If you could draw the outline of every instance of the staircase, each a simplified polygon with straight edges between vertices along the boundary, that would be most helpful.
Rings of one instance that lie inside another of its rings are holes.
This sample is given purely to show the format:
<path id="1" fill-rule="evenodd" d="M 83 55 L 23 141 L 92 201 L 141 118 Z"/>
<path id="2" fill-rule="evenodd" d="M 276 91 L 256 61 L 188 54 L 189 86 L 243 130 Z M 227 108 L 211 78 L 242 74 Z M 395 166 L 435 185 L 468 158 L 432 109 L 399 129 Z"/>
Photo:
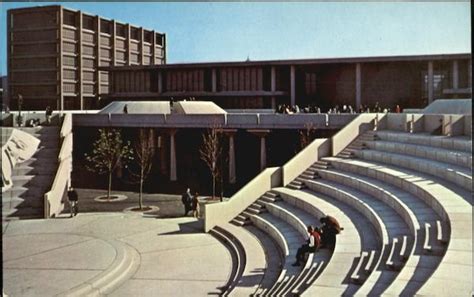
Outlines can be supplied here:
<path id="1" fill-rule="evenodd" d="M 36 137 L 41 141 L 36 152 L 33 157 L 26 161 L 18 164 L 14 167 L 12 176 L 13 186 L 2 195 L 2 221 L 22 219 L 36 219 L 44 217 L 44 207 L 43 196 L 50 189 L 56 173 L 58 164 L 57 160 L 59 151 L 59 127 L 51 127 L 37 126 L 39 127 L 28 128 L 24 127 L 19 129 Z"/>

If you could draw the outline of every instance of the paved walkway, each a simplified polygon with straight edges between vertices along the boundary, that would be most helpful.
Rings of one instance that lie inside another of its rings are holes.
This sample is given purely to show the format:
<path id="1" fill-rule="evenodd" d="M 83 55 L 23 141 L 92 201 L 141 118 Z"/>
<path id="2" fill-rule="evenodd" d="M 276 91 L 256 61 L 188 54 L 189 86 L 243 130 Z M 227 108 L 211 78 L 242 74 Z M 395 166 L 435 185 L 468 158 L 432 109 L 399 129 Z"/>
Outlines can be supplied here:
<path id="1" fill-rule="evenodd" d="M 110 213 L 97 212 L 93 213 L 81 213 L 72 219 L 65 215 L 55 219 L 15 221 L 3 224 L 3 281 L 4 293 L 10 296 L 50 296 L 70 294 L 80 296 L 97 293 L 113 296 L 194 296 L 217 295 L 220 287 L 225 284 L 231 272 L 232 261 L 229 253 L 225 247 L 213 237 L 202 232 L 202 222 L 190 217 L 165 219 L 153 217 L 146 217 L 136 213 Z"/>

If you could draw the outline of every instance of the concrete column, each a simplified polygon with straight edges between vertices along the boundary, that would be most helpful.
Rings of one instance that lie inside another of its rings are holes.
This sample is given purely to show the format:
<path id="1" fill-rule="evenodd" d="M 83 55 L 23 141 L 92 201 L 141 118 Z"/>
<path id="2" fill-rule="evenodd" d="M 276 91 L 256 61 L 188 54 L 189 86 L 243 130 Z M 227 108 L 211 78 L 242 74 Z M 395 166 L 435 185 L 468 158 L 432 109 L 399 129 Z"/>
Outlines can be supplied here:
<path id="1" fill-rule="evenodd" d="M 454 60 L 452 64 L 452 88 L 454 89 L 458 89 L 459 87 L 459 78 L 458 61 L 456 60 Z"/>
<path id="2" fill-rule="evenodd" d="M 215 93 L 217 92 L 217 77 L 216 70 L 214 67 L 212 70 L 212 92 Z"/>
<path id="3" fill-rule="evenodd" d="M 293 64 L 290 68 L 290 79 L 291 99 L 291 103 L 290 101 L 291 106 L 294 106 L 296 103 L 295 104 L 296 98 L 295 99 L 296 95 L 295 76 L 295 67 Z"/>
<path id="4" fill-rule="evenodd" d="M 158 73 L 158 92 L 159 94 L 163 93 L 163 84 L 162 73 L 160 70 Z"/>
<path id="5" fill-rule="evenodd" d="M 468 87 L 471 88 L 472 86 L 472 62 L 470 59 L 468 62 Z"/>
<path id="6" fill-rule="evenodd" d="M 236 129 L 235 129 L 226 129 L 222 131 L 229 136 L 229 150 L 228 154 L 229 160 L 229 169 L 228 173 L 229 183 L 231 184 L 235 184 L 236 182 L 236 177 L 235 156 L 234 136 L 237 131 Z"/>
<path id="7" fill-rule="evenodd" d="M 359 109 L 361 105 L 361 63 L 356 63 L 355 74 L 356 78 L 355 87 L 356 88 L 355 93 L 355 97 L 356 101 L 355 106 L 356 106 L 356 110 L 360 110 Z"/>
<path id="8" fill-rule="evenodd" d="M 260 170 L 263 171 L 266 167 L 266 138 L 265 140 L 266 135 L 271 131 L 269 130 L 262 130 L 258 129 L 258 130 L 249 129 L 247 131 L 259 137 L 260 139 Z"/>
<path id="9" fill-rule="evenodd" d="M 428 64 L 428 104 L 432 103 L 434 96 L 434 84 L 433 65 L 433 61 L 429 61 Z"/>
<path id="10" fill-rule="evenodd" d="M 260 170 L 263 171 L 266 167 L 266 141 L 265 136 L 260 136 Z"/>
<path id="11" fill-rule="evenodd" d="M 276 69 L 273 65 L 271 68 L 271 93 L 276 92 Z M 274 111 L 276 108 L 276 98 L 277 97 L 273 96 L 271 98 L 271 107 Z"/>
<path id="12" fill-rule="evenodd" d="M 175 137 L 176 131 L 177 130 L 173 129 L 169 131 L 170 137 L 170 181 L 176 181 L 177 179 L 177 169 L 176 160 L 175 141 Z"/>

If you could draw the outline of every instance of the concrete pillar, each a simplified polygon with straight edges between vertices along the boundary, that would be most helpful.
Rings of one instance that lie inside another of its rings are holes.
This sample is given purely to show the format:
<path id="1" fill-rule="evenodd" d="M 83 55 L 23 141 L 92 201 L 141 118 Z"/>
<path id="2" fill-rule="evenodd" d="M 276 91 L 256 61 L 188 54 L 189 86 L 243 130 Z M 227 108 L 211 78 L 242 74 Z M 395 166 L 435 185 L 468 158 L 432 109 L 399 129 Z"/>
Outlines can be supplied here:
<path id="1" fill-rule="evenodd" d="M 291 106 L 294 106 L 296 103 L 296 94 L 295 77 L 295 67 L 296 66 L 292 65 L 290 67 L 290 77 L 291 95 L 291 103 L 290 101 Z"/>
<path id="2" fill-rule="evenodd" d="M 260 170 L 263 171 L 266 167 L 266 138 L 265 140 L 266 135 L 271 131 L 269 130 L 263 130 L 258 129 L 258 130 L 249 129 L 247 131 L 259 137 L 260 139 Z"/>
<path id="3" fill-rule="evenodd" d="M 266 167 L 266 141 L 265 136 L 260 136 L 260 170 L 263 171 Z"/>
<path id="4" fill-rule="evenodd" d="M 276 92 L 276 69 L 273 65 L 271 68 L 271 93 Z M 276 98 L 277 97 L 273 96 L 271 98 L 271 107 L 274 111 L 276 108 Z"/>
<path id="5" fill-rule="evenodd" d="M 456 60 L 454 60 L 452 64 L 452 88 L 454 89 L 458 89 L 459 87 L 459 78 L 458 61 Z"/>
<path id="6" fill-rule="evenodd" d="M 236 182 L 236 174 L 235 157 L 235 153 L 234 136 L 237 131 L 236 129 L 226 129 L 222 131 L 229 136 L 229 150 L 228 154 L 229 160 L 228 164 L 229 164 L 228 178 L 230 184 L 235 184 Z"/>
<path id="7" fill-rule="evenodd" d="M 468 87 L 471 88 L 472 86 L 472 62 L 470 59 L 468 62 Z"/>
<path id="8" fill-rule="evenodd" d="M 361 63 L 356 63 L 355 74 L 356 79 L 355 84 L 355 88 L 356 88 L 355 92 L 355 96 L 356 102 L 355 101 L 356 110 L 359 110 L 361 106 Z"/>
<path id="9" fill-rule="evenodd" d="M 162 73 L 160 70 L 158 73 L 158 92 L 159 94 L 163 93 L 163 84 Z"/>
<path id="10" fill-rule="evenodd" d="M 217 79 L 216 70 L 214 67 L 212 70 L 212 92 L 215 93 L 217 92 Z"/>
<path id="11" fill-rule="evenodd" d="M 169 131 L 170 137 L 170 181 L 176 181 L 177 179 L 177 173 L 176 156 L 175 139 L 176 129 L 173 129 Z"/>
<path id="12" fill-rule="evenodd" d="M 433 65 L 433 61 L 429 61 L 428 64 L 428 104 L 431 104 L 434 98 L 434 84 Z"/>

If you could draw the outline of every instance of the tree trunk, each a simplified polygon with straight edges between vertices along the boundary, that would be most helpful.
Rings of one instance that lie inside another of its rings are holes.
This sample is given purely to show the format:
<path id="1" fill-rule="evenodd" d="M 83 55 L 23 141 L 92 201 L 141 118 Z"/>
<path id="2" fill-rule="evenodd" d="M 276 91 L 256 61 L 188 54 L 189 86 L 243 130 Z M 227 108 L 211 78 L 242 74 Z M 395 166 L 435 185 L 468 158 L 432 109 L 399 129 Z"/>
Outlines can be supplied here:
<path id="1" fill-rule="evenodd" d="M 108 185 L 107 200 L 110 201 L 111 188 L 112 180 L 112 170 L 110 170 L 109 173 L 108 181 Z"/>
<path id="2" fill-rule="evenodd" d="M 212 193 L 212 199 L 214 199 L 215 195 L 215 177 L 213 174 L 213 178 Z"/>
<path id="3" fill-rule="evenodd" d="M 140 181 L 139 198 L 139 209 L 142 210 L 142 200 L 143 184 L 143 169 L 141 170 Z"/>

